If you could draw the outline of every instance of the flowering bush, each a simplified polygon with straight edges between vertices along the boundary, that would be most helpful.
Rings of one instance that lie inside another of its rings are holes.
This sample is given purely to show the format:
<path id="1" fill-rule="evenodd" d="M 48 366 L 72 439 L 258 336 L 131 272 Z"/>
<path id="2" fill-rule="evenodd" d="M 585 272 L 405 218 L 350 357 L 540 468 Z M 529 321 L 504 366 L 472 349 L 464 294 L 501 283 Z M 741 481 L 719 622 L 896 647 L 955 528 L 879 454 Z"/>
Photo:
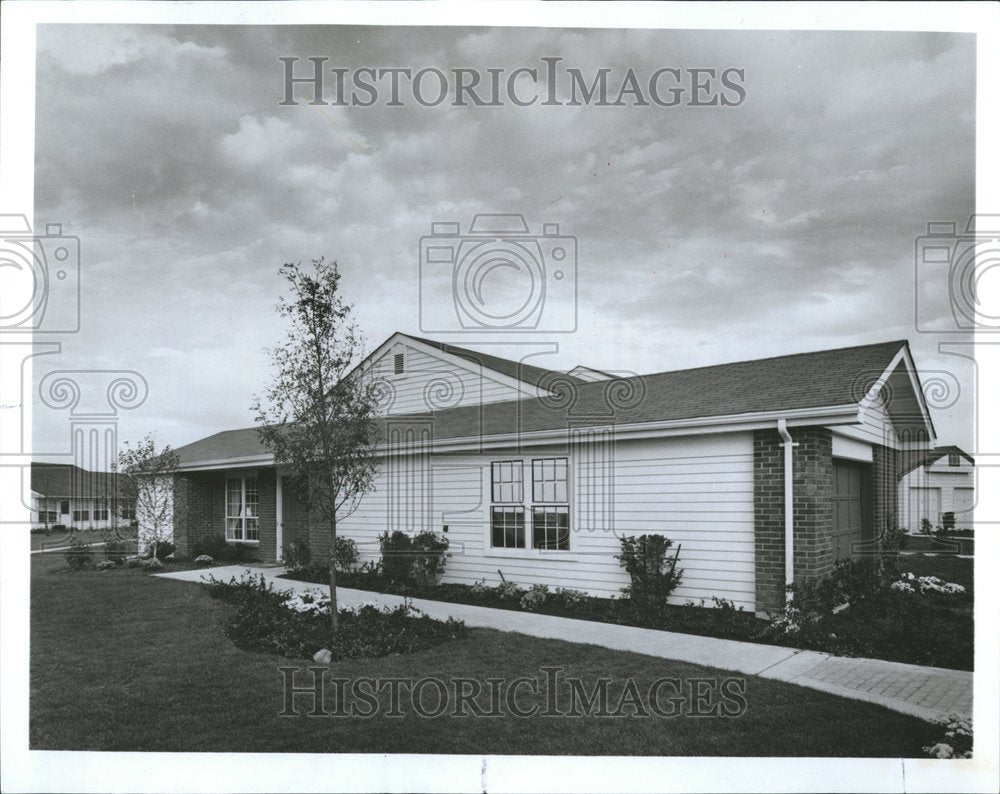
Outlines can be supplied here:
<path id="1" fill-rule="evenodd" d="M 262 576 L 256 577 L 246 573 L 239 579 L 232 578 L 227 582 L 212 578 L 206 583 L 211 596 L 236 608 L 224 632 L 239 647 L 271 651 L 288 657 L 308 659 L 318 650 L 330 645 L 329 599 L 324 592 L 317 590 L 296 594 L 277 590 Z M 466 629 L 462 621 L 438 621 L 419 613 L 408 604 L 385 608 L 366 602 L 352 608 L 339 610 L 339 627 L 336 646 L 331 649 L 332 659 L 387 656 L 418 651 L 465 635 Z"/>
<path id="2" fill-rule="evenodd" d="M 895 573 L 891 566 L 877 559 L 839 563 L 830 577 L 815 583 L 797 584 L 790 588 L 792 598 L 781 612 L 772 616 L 768 625 L 752 639 L 783 644 L 793 637 L 795 646 L 843 655 L 870 657 L 920 664 L 972 669 L 972 616 L 962 615 L 947 607 L 935 604 L 931 596 L 938 593 L 953 594 L 962 592 L 961 585 L 952 585 L 937 578 Z"/>
<path id="3" fill-rule="evenodd" d="M 930 591 L 948 594 L 959 594 L 965 592 L 965 587 L 957 583 L 947 582 L 935 576 L 917 576 L 911 572 L 907 572 L 900 575 L 900 579 L 893 583 L 893 589 L 909 592 L 913 592 L 917 589 L 922 593 Z"/>
<path id="4" fill-rule="evenodd" d="M 549 594 L 549 589 L 546 585 L 536 584 L 531 587 L 521 598 L 519 603 L 522 609 L 530 611 L 534 611 L 540 608 L 547 601 Z"/>
<path id="5" fill-rule="evenodd" d="M 470 588 L 470 592 L 474 597 L 480 598 L 488 594 L 493 588 L 486 584 L 485 580 L 477 580 Z"/>
<path id="6" fill-rule="evenodd" d="M 495 594 L 503 600 L 510 600 L 519 602 L 525 593 L 524 589 L 515 583 L 504 581 L 494 589 Z"/>
<path id="7" fill-rule="evenodd" d="M 156 570 L 164 568 L 164 563 L 156 557 L 152 557 L 150 558 L 141 560 L 140 567 L 147 570 Z"/>
<path id="8" fill-rule="evenodd" d="M 206 554 L 203 554 L 196 557 L 194 561 L 197 565 L 208 566 L 214 565 L 214 559 L 210 556 Z"/>
<path id="9" fill-rule="evenodd" d="M 951 714 L 936 722 L 945 730 L 939 742 L 923 747 L 923 751 L 933 758 L 944 759 L 967 759 L 972 757 L 973 730 L 971 717 L 967 718 L 956 714 Z"/>
<path id="10" fill-rule="evenodd" d="M 570 588 L 560 588 L 555 589 L 554 598 L 567 608 L 572 608 L 584 603 L 588 596 L 585 592 Z"/>

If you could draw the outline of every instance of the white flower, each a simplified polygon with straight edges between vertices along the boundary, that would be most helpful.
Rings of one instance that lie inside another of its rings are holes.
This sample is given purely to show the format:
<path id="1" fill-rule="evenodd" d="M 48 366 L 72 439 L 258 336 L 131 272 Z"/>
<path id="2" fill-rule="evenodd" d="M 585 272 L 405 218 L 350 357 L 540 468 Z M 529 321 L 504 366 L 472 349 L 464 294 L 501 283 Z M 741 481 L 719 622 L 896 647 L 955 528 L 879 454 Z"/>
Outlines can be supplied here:
<path id="1" fill-rule="evenodd" d="M 931 747 L 923 749 L 931 756 L 940 759 L 948 759 L 953 757 L 954 751 L 950 745 L 942 742 L 936 744 Z"/>
<path id="2" fill-rule="evenodd" d="M 903 592 L 915 592 L 913 586 L 907 582 L 901 580 L 895 582 L 891 585 L 891 589 Z"/>

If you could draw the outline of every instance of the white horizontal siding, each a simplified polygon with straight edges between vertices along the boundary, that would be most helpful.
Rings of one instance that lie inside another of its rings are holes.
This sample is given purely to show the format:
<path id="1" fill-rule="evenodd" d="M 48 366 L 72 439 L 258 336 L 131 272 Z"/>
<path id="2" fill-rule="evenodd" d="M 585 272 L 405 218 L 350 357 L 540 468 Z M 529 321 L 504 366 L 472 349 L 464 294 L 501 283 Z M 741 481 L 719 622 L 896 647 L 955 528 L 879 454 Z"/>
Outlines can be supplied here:
<path id="1" fill-rule="evenodd" d="M 934 488 L 940 491 L 940 513 L 956 512 L 956 520 L 958 527 L 970 527 L 973 519 L 972 511 L 957 512 L 955 502 L 955 489 L 960 488 L 974 489 L 976 481 L 975 470 L 972 465 L 953 468 L 951 471 L 935 471 L 933 467 L 921 466 L 908 473 L 901 478 L 899 489 L 899 524 L 911 532 L 920 532 L 920 516 L 910 514 L 910 489 L 923 488 Z M 939 521 L 940 517 L 929 517 L 932 522 Z"/>
<path id="2" fill-rule="evenodd" d="M 407 345 L 393 347 L 373 362 L 372 370 L 375 377 L 382 378 L 389 387 L 382 413 L 386 415 L 426 412 L 464 405 L 512 400 L 528 395 L 512 385 L 500 382 L 488 369 L 484 369 L 471 362 L 460 365 L 448 359 L 435 357 Z M 404 373 L 398 376 L 394 371 L 394 355 L 399 352 L 404 354 Z"/>
<path id="3" fill-rule="evenodd" d="M 378 558 L 377 535 L 387 529 L 440 529 L 447 524 L 452 556 L 447 565 L 445 581 L 471 583 L 483 579 L 492 584 L 500 583 L 500 570 L 507 579 L 523 585 L 540 584 L 579 589 L 601 596 L 618 595 L 629 579 L 615 557 L 621 536 L 661 532 L 681 546 L 679 565 L 685 574 L 672 602 L 710 600 L 713 595 L 730 599 L 749 610 L 754 610 L 753 468 L 750 433 L 618 442 L 613 449 L 575 446 L 571 455 L 571 551 L 510 556 L 489 547 L 490 461 L 504 459 L 524 459 L 525 491 L 531 490 L 530 460 L 559 452 L 541 449 L 524 455 L 492 454 L 437 455 L 428 461 L 433 485 L 430 509 L 413 509 L 410 514 L 419 517 L 413 526 L 389 526 L 390 501 L 384 472 L 379 475 L 376 491 L 364 498 L 356 513 L 341 522 L 343 533 L 359 542 L 366 559 Z M 399 483 L 421 481 L 416 477 Z"/>

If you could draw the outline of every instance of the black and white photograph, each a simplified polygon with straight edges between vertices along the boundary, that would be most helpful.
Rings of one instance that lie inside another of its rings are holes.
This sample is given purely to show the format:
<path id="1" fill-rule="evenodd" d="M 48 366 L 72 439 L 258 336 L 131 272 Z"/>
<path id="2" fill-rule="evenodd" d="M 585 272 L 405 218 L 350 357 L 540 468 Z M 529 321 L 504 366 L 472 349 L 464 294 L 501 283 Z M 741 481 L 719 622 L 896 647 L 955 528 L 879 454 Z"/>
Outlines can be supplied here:
<path id="1" fill-rule="evenodd" d="M 996 80 L 1000 6 L 970 3 L 88 3 L 3 3 L 0 289 L 3 791 L 994 791 L 998 790 L 997 497 L 996 380 L 1000 371 L 1000 211 Z"/>

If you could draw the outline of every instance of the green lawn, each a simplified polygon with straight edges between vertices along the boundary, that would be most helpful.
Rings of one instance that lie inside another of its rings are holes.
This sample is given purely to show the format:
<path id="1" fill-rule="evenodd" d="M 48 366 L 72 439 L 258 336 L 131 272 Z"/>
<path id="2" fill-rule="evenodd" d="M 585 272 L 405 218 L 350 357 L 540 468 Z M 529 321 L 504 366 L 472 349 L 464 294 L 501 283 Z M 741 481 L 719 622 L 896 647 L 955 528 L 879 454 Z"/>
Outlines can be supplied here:
<path id="1" fill-rule="evenodd" d="M 71 533 L 67 530 L 54 530 L 48 535 L 40 531 L 31 533 L 31 550 L 52 549 L 66 546 L 73 540 L 77 540 L 83 543 L 101 543 L 108 540 L 135 539 L 135 531 L 129 528 L 123 528 L 119 530 L 82 530 Z M 94 550 L 99 553 L 99 547 Z"/>
<path id="2" fill-rule="evenodd" d="M 278 667 L 308 663 L 239 650 L 221 634 L 227 608 L 196 585 L 154 578 L 133 570 L 68 572 L 59 555 L 36 555 L 32 561 L 30 743 L 37 750 L 220 751 L 667 755 L 917 756 L 935 730 L 925 722 L 877 707 L 782 683 L 746 676 L 747 711 L 740 717 L 456 717 L 425 718 L 407 710 L 405 716 L 343 717 L 282 717 L 282 680 Z M 336 677 L 461 677 L 485 681 L 488 677 L 542 676 L 541 666 L 559 666 L 566 677 L 579 677 L 589 690 L 600 676 L 613 676 L 619 693 L 625 678 L 632 677 L 644 693 L 655 679 L 731 676 L 708 668 L 593 647 L 477 629 L 465 638 L 413 655 L 335 663 L 331 671 Z"/>
<path id="3" fill-rule="evenodd" d="M 966 588 L 965 599 L 970 603 L 970 609 L 974 593 L 973 583 L 974 562 L 972 558 L 947 555 L 925 554 L 902 554 L 898 560 L 898 568 L 900 572 L 911 572 L 918 576 L 936 576 L 945 581 L 959 584 Z"/>

